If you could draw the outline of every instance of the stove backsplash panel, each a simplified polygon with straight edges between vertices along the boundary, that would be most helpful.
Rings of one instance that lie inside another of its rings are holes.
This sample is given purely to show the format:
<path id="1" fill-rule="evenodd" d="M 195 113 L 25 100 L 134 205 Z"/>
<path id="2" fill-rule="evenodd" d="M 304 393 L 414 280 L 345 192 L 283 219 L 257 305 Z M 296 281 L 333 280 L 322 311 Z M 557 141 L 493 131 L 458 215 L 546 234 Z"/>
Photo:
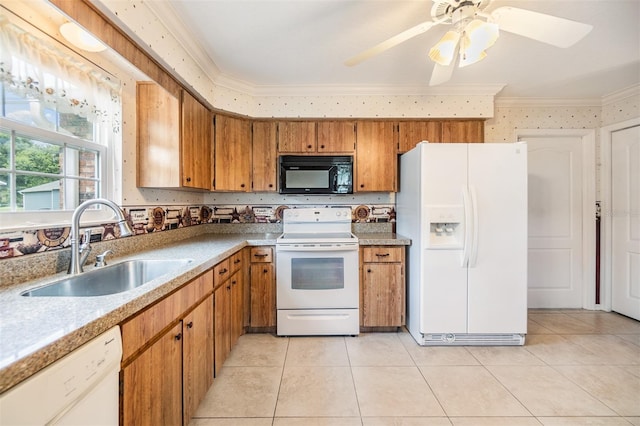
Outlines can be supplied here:
<path id="1" fill-rule="evenodd" d="M 232 224 L 281 224 L 283 210 L 290 208 L 325 207 L 347 207 L 352 209 L 352 223 L 357 224 L 395 223 L 396 212 L 394 204 L 364 205 L 330 205 L 314 204 L 312 205 L 230 205 L 144 206 L 129 206 L 124 208 L 126 216 L 136 235 L 146 234 L 205 224 L 227 224 L 223 232 L 228 232 Z M 33 229 L 0 233 L 0 259 L 9 258 L 68 247 L 70 243 L 70 227 L 56 227 L 34 230 Z M 91 242 L 94 242 L 119 238 L 118 229 L 114 224 L 105 224 L 91 228 Z M 375 228 L 369 227 L 367 232 Z M 390 228 L 385 227 L 383 233 Z"/>

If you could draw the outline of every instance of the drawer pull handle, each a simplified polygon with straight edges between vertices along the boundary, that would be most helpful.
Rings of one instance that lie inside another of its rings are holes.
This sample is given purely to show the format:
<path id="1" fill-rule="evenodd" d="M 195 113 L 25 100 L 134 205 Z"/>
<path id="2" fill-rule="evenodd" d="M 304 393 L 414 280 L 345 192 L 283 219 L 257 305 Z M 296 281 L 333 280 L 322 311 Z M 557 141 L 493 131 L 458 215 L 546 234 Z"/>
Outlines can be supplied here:
<path id="1" fill-rule="evenodd" d="M 380 253 L 376 253 L 376 256 L 379 257 L 386 257 L 391 255 L 388 253 L 383 253 L 385 254 Z"/>
<path id="2" fill-rule="evenodd" d="M 219 271 L 220 276 L 221 275 L 226 273 L 229 271 L 225 268 Z"/>
<path id="3" fill-rule="evenodd" d="M 253 255 L 256 257 L 266 257 L 270 254 L 264 253 L 257 253 Z"/>
<path id="4" fill-rule="evenodd" d="M 193 329 L 193 322 L 191 321 L 187 323 L 187 328 L 191 329 L 192 327 Z"/>
<path id="5" fill-rule="evenodd" d="M 241 262 L 241 260 L 240 259 L 236 259 L 235 261 L 234 259 L 234 264 L 237 264 Z"/>

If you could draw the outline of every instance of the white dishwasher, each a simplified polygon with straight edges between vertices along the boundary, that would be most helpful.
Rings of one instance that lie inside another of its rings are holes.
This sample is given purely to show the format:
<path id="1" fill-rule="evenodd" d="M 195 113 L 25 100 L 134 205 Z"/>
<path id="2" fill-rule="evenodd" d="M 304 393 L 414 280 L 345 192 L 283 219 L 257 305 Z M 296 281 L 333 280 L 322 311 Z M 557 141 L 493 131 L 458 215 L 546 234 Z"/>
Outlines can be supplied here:
<path id="1" fill-rule="evenodd" d="M 119 417 L 119 373 L 122 354 L 122 343 L 120 330 L 117 325 L 8 391 L 0 395 L 0 425 L 7 426 L 30 425 L 75 425 L 79 426 L 104 425 L 118 425 Z"/>

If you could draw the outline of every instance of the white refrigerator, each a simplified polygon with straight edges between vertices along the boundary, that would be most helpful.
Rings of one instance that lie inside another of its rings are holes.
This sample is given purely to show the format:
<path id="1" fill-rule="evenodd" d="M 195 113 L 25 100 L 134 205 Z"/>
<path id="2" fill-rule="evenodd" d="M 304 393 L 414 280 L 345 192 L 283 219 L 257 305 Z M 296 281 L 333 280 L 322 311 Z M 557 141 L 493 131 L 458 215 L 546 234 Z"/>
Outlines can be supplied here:
<path id="1" fill-rule="evenodd" d="M 410 238 L 407 266 L 407 328 L 419 345 L 523 345 L 527 329 L 527 143 L 421 143 L 400 157 L 400 190 L 397 196 L 396 233 Z"/>

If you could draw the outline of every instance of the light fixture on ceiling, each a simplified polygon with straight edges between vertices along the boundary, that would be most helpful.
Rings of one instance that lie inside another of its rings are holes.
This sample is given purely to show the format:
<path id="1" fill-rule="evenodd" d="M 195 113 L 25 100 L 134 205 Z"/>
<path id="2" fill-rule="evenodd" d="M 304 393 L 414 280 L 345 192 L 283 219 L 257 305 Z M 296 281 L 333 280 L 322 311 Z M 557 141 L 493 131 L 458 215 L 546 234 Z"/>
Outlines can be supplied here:
<path id="1" fill-rule="evenodd" d="M 463 67 L 477 62 L 487 57 L 486 50 L 495 43 L 499 35 L 499 29 L 497 24 L 483 21 L 479 19 L 474 19 L 475 12 L 470 6 L 462 6 L 459 10 L 454 13 L 452 18 L 455 29 L 449 31 L 441 38 L 439 42 L 430 49 L 429 56 L 436 63 L 443 66 L 447 66 L 451 65 L 455 58 L 457 52 L 459 55 L 458 67 Z"/>
<path id="2" fill-rule="evenodd" d="M 107 48 L 103 43 L 78 25 L 72 22 L 66 22 L 60 26 L 60 31 L 64 38 L 75 46 L 83 50 L 91 52 L 100 52 L 106 50 Z"/>

